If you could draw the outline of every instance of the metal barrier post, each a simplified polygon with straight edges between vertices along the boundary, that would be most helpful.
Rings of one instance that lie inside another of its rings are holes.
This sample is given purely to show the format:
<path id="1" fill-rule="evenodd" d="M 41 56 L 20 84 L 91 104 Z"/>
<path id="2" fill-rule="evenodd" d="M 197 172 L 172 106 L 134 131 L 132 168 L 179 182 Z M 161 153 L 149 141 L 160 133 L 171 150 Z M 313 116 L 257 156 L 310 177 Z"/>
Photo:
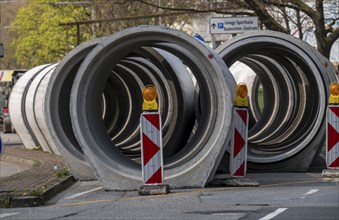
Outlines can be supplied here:
<path id="1" fill-rule="evenodd" d="M 248 98 L 247 93 L 248 93 L 246 84 L 242 83 L 237 85 L 236 92 L 236 98 L 234 102 L 234 127 L 232 139 L 231 143 L 230 162 L 230 173 L 232 177 L 240 178 L 245 176 L 247 167 L 247 148 L 248 126 L 248 109 L 247 111 L 248 103 Z"/>
<path id="2" fill-rule="evenodd" d="M 1 156 L 3 152 L 3 147 L 2 138 L 0 135 L 0 159 L 1 157 Z"/>
<path id="3" fill-rule="evenodd" d="M 323 176 L 332 177 L 339 177 L 339 86 L 338 82 L 332 82 L 330 86 L 330 92 L 329 103 L 327 108 L 326 121 L 326 164 L 328 169 L 323 171 Z"/>
<path id="4" fill-rule="evenodd" d="M 147 195 L 166 194 L 170 192 L 169 185 L 163 184 L 163 161 L 162 138 L 162 128 L 161 119 L 160 115 L 158 111 L 158 105 L 156 101 L 157 95 L 157 89 L 152 85 L 144 87 L 143 92 L 144 102 L 142 107 L 144 112 L 142 113 L 140 121 L 141 149 L 142 157 L 141 161 L 142 165 L 142 176 L 144 185 L 139 189 L 139 195 Z"/>
<path id="5" fill-rule="evenodd" d="M 236 88 L 236 97 L 234 103 L 233 120 L 233 134 L 231 139 L 230 154 L 230 160 L 229 169 L 231 177 L 232 178 L 216 177 L 209 184 L 213 186 L 218 186 L 245 187 L 255 187 L 260 186 L 258 182 L 252 179 L 248 179 L 242 178 L 246 176 L 247 164 L 247 149 L 248 127 L 248 122 L 249 118 L 248 111 L 248 95 L 247 97 L 248 92 L 247 87 L 245 83 L 239 83 Z"/>

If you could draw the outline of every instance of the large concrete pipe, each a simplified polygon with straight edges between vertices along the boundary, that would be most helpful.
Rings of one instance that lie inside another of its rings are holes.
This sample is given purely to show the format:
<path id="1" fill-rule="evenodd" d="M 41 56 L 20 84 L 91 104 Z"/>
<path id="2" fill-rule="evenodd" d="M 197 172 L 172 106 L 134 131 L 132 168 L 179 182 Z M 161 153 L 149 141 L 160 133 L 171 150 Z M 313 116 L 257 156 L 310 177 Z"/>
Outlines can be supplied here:
<path id="1" fill-rule="evenodd" d="M 37 75 L 41 72 L 52 65 L 46 64 L 34 68 L 26 72 L 17 82 L 14 86 L 11 93 L 9 103 L 9 110 L 12 123 L 16 131 L 24 146 L 28 149 L 32 149 L 40 144 L 39 143 L 32 130 L 28 122 L 26 114 L 26 98 L 28 90 L 32 82 Z M 32 105 L 32 103 L 27 103 L 28 105 Z"/>
<path id="2" fill-rule="evenodd" d="M 60 153 L 54 140 L 52 136 L 54 134 L 49 132 L 45 113 L 45 100 L 46 92 L 49 82 L 50 78 L 54 72 L 55 68 L 55 65 L 42 79 L 37 88 L 36 91 L 34 99 L 34 117 L 39 128 L 38 132 L 41 132 L 44 139 L 47 142 L 52 154 L 60 155 Z M 39 142 L 41 144 L 40 139 Z"/>
<path id="3" fill-rule="evenodd" d="M 34 110 L 38 110 L 41 105 L 37 105 L 36 100 L 37 91 L 46 75 L 54 71 L 55 67 L 58 64 L 54 64 L 49 66 L 37 74 L 36 75 L 36 76 L 30 84 L 28 88 L 26 97 L 25 102 L 25 111 L 26 117 L 29 127 L 30 127 L 33 134 L 37 141 L 37 146 L 40 146 L 43 150 L 44 151 L 48 152 L 53 153 L 53 151 L 50 146 L 40 127 L 36 117 L 36 111 Z"/>
<path id="4" fill-rule="evenodd" d="M 263 88 L 264 104 L 262 112 L 258 111 L 258 106 L 254 103 L 254 110 L 249 135 L 248 164 L 250 169 L 254 170 L 295 171 L 303 171 L 307 170 L 316 153 L 323 147 L 325 130 L 325 112 L 328 95 L 328 86 L 330 82 L 338 80 L 333 67 L 330 62 L 312 47 L 306 43 L 296 38 L 282 33 L 269 31 L 261 31 L 244 34 L 234 38 L 217 48 L 217 51 L 227 65 L 231 67 L 236 61 L 242 62 L 255 72 Z M 248 86 L 257 87 L 256 83 Z M 249 99 L 255 101 L 257 97 Z M 256 96 L 255 91 L 251 96 Z"/>
<path id="5" fill-rule="evenodd" d="M 45 99 L 45 116 L 48 129 L 51 134 L 56 145 L 67 166 L 70 168 L 72 173 L 75 178 L 85 180 L 96 179 L 95 175 L 91 167 L 88 163 L 86 157 L 83 153 L 82 149 L 76 139 L 72 128 L 70 116 L 70 109 L 69 105 L 70 101 L 70 95 L 73 82 L 79 67 L 86 56 L 102 39 L 94 39 L 96 40 L 89 41 L 76 47 L 61 60 L 51 77 L 47 87 Z M 99 100 L 103 100 L 100 97 Z"/>
<path id="6" fill-rule="evenodd" d="M 142 47 L 161 47 L 156 43 L 165 43 L 176 44 L 181 50 L 194 55 L 195 62 L 200 71 L 192 70 L 200 89 L 200 98 L 203 103 L 199 125 L 196 131 L 185 146 L 180 146 L 180 150 L 165 161 L 165 182 L 174 187 L 194 186 L 203 187 L 213 176 L 228 142 L 232 117 L 232 103 L 235 87 L 235 83 L 226 66 L 216 53 L 193 38 L 181 32 L 161 27 L 145 26 L 141 26 L 121 31 L 107 38 L 91 51 L 83 62 L 75 78 L 71 94 L 71 116 L 74 132 L 78 141 L 83 149 L 105 189 L 136 189 L 142 184 L 141 173 L 141 165 L 128 158 L 115 147 L 107 133 L 107 129 L 102 118 L 101 107 L 101 99 L 107 80 L 116 66 L 129 55 Z M 165 88 L 157 88 L 161 90 Z"/>

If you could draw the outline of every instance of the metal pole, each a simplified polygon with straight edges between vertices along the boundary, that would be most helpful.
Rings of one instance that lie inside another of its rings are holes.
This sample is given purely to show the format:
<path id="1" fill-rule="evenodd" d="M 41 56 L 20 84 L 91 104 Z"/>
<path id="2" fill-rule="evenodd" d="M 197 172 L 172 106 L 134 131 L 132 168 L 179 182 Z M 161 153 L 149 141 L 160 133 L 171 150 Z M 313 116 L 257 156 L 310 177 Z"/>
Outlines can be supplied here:
<path id="1" fill-rule="evenodd" d="M 75 25 L 77 26 L 77 45 L 81 44 L 80 43 L 80 25 L 79 24 Z"/>

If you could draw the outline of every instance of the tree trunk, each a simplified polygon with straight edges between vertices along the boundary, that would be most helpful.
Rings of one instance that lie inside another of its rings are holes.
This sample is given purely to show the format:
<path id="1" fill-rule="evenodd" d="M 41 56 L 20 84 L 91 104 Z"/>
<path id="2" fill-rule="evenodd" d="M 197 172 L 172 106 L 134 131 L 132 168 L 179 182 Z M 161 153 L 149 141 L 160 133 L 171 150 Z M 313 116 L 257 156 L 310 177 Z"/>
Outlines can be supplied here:
<path id="1" fill-rule="evenodd" d="M 324 56 L 329 59 L 330 57 L 330 55 L 332 44 L 326 41 L 326 39 L 320 38 L 322 39 L 318 39 L 318 37 L 316 37 L 317 39 L 317 50 Z"/>

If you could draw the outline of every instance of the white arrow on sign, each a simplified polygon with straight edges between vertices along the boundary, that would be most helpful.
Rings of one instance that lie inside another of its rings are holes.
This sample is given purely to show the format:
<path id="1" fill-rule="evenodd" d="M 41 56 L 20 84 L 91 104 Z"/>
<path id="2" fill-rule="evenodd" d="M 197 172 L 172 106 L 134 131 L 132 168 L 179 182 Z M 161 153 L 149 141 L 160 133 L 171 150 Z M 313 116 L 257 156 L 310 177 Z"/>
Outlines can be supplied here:
<path id="1" fill-rule="evenodd" d="M 241 33 L 249 31 L 255 31 L 259 29 L 258 26 L 258 17 L 213 17 L 209 19 L 210 33 L 213 34 L 234 34 Z"/>

